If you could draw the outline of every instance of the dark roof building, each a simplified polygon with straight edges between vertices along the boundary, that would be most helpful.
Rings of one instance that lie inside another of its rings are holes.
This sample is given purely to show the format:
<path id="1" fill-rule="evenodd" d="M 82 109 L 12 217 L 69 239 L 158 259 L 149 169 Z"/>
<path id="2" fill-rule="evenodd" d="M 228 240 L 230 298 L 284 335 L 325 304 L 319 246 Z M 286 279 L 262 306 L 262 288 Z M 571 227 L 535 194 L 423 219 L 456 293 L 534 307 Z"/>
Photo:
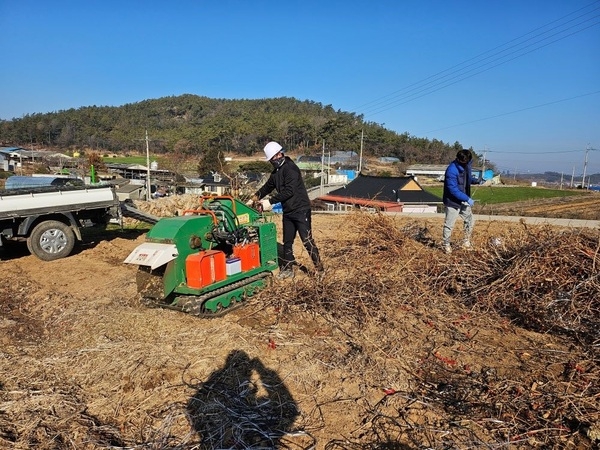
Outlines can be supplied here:
<path id="1" fill-rule="evenodd" d="M 352 207 L 357 208 L 363 208 L 387 211 L 404 212 L 437 212 L 437 207 L 443 202 L 440 198 L 425 191 L 413 177 L 382 177 L 366 176 L 361 174 L 346 186 L 332 191 L 317 199 L 327 204 L 327 209 L 334 210 L 346 210 Z"/>

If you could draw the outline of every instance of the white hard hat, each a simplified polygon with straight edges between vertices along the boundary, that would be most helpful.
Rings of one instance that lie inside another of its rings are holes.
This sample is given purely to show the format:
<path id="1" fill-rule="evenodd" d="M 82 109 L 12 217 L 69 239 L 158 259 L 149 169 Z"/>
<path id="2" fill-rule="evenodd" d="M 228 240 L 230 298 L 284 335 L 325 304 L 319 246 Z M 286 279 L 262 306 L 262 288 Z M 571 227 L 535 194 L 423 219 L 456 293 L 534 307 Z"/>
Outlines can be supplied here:
<path id="1" fill-rule="evenodd" d="M 271 160 L 274 156 L 282 150 L 282 146 L 276 142 L 272 141 L 273 142 L 269 142 L 264 148 L 264 151 L 266 158 L 267 161 Z"/>

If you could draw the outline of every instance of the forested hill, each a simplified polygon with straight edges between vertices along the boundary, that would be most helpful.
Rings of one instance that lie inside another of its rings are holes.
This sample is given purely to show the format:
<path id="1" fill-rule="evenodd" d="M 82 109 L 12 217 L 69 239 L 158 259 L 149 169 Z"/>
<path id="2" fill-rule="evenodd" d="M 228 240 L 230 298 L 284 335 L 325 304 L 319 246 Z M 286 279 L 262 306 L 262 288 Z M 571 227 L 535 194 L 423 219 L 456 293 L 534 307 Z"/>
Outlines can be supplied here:
<path id="1" fill-rule="evenodd" d="M 91 149 L 100 152 L 120 152 L 144 149 L 144 136 L 147 129 L 152 152 L 179 152 L 191 155 L 217 151 L 250 155 L 260 151 L 268 140 L 277 140 L 287 149 L 307 154 L 321 154 L 324 140 L 326 151 L 347 150 L 360 151 L 362 130 L 364 132 L 363 151 L 364 156 L 394 156 L 406 163 L 448 163 L 462 145 L 457 142 L 452 144 L 412 136 L 407 132 L 400 134 L 386 129 L 377 123 L 364 121 L 362 115 L 333 109 L 331 105 L 324 106 L 320 103 L 289 98 L 225 100 L 186 94 L 143 101 L 116 107 L 100 106 L 89 106 L 49 113 L 27 115 L 21 118 L 0 122 L 0 142 L 6 145 L 19 145 L 25 147 L 64 149 Z"/>

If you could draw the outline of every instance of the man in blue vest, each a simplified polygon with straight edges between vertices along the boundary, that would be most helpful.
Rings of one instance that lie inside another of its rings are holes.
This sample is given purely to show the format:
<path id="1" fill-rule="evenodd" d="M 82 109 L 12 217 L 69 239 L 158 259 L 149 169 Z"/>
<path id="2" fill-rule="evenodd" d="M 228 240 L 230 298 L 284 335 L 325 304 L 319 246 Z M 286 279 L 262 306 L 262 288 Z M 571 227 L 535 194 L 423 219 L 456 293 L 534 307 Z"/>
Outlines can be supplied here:
<path id="1" fill-rule="evenodd" d="M 480 180 L 472 178 L 472 154 L 469 150 L 463 149 L 457 153 L 456 158 L 446 169 L 444 178 L 443 201 L 445 208 L 445 218 L 442 237 L 442 248 L 448 254 L 452 252 L 450 240 L 453 228 L 458 217 L 463 220 L 464 236 L 462 247 L 466 249 L 471 249 L 472 247 L 470 240 L 474 225 L 474 219 L 472 211 L 474 201 L 471 197 L 471 184 L 478 184 Z"/>

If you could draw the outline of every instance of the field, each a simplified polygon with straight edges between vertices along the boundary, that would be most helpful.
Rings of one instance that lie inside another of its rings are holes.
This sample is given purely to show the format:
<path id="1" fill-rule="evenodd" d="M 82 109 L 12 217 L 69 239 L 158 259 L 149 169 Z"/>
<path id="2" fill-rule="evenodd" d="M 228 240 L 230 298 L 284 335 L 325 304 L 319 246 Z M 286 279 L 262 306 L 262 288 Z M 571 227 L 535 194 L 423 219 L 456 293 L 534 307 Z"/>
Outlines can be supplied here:
<path id="1" fill-rule="evenodd" d="M 474 212 L 478 214 L 543 217 L 574 219 L 600 220 L 600 193 L 595 191 L 588 191 L 569 189 L 552 189 L 536 187 L 510 186 L 481 186 L 473 188 L 473 197 L 476 202 Z M 425 186 L 426 190 L 441 197 L 443 188 Z"/>
<path id="2" fill-rule="evenodd" d="M 108 158 L 103 158 L 105 163 L 122 164 L 140 164 L 145 166 L 147 161 L 146 156 L 141 155 L 139 156 L 129 156 L 127 157 L 123 156 L 119 156 Z M 158 159 L 152 156 L 151 156 L 150 161 Z"/>
<path id="3" fill-rule="evenodd" d="M 586 191 L 573 189 L 552 189 L 548 188 L 504 185 L 494 186 L 482 186 L 472 186 L 472 197 L 481 205 L 492 205 L 500 203 L 532 202 L 544 199 L 566 198 L 588 194 Z M 433 187 L 425 186 L 426 190 L 442 198 L 443 187 L 439 186 Z"/>
<path id="4" fill-rule="evenodd" d="M 479 221 L 474 236 L 475 250 L 444 255 L 437 246 L 441 235 L 441 218 L 415 219 L 356 213 L 345 216 L 314 214 L 313 229 L 327 269 L 322 279 L 299 272 L 294 280 L 274 281 L 272 287 L 249 299 L 244 306 L 218 318 L 203 319 L 168 310 L 147 308 L 136 293 L 136 267 L 123 264 L 125 257 L 145 238 L 143 226 L 88 236 L 79 251 L 67 259 L 43 263 L 18 248 L 2 254 L 3 289 L 0 293 L 0 447 L 10 449 L 267 449 L 421 449 L 425 448 L 588 449 L 600 445 L 600 337 L 599 230 L 537 226 L 497 221 Z M 295 249 L 299 263 L 309 265 L 306 253 L 298 242 Z"/>

